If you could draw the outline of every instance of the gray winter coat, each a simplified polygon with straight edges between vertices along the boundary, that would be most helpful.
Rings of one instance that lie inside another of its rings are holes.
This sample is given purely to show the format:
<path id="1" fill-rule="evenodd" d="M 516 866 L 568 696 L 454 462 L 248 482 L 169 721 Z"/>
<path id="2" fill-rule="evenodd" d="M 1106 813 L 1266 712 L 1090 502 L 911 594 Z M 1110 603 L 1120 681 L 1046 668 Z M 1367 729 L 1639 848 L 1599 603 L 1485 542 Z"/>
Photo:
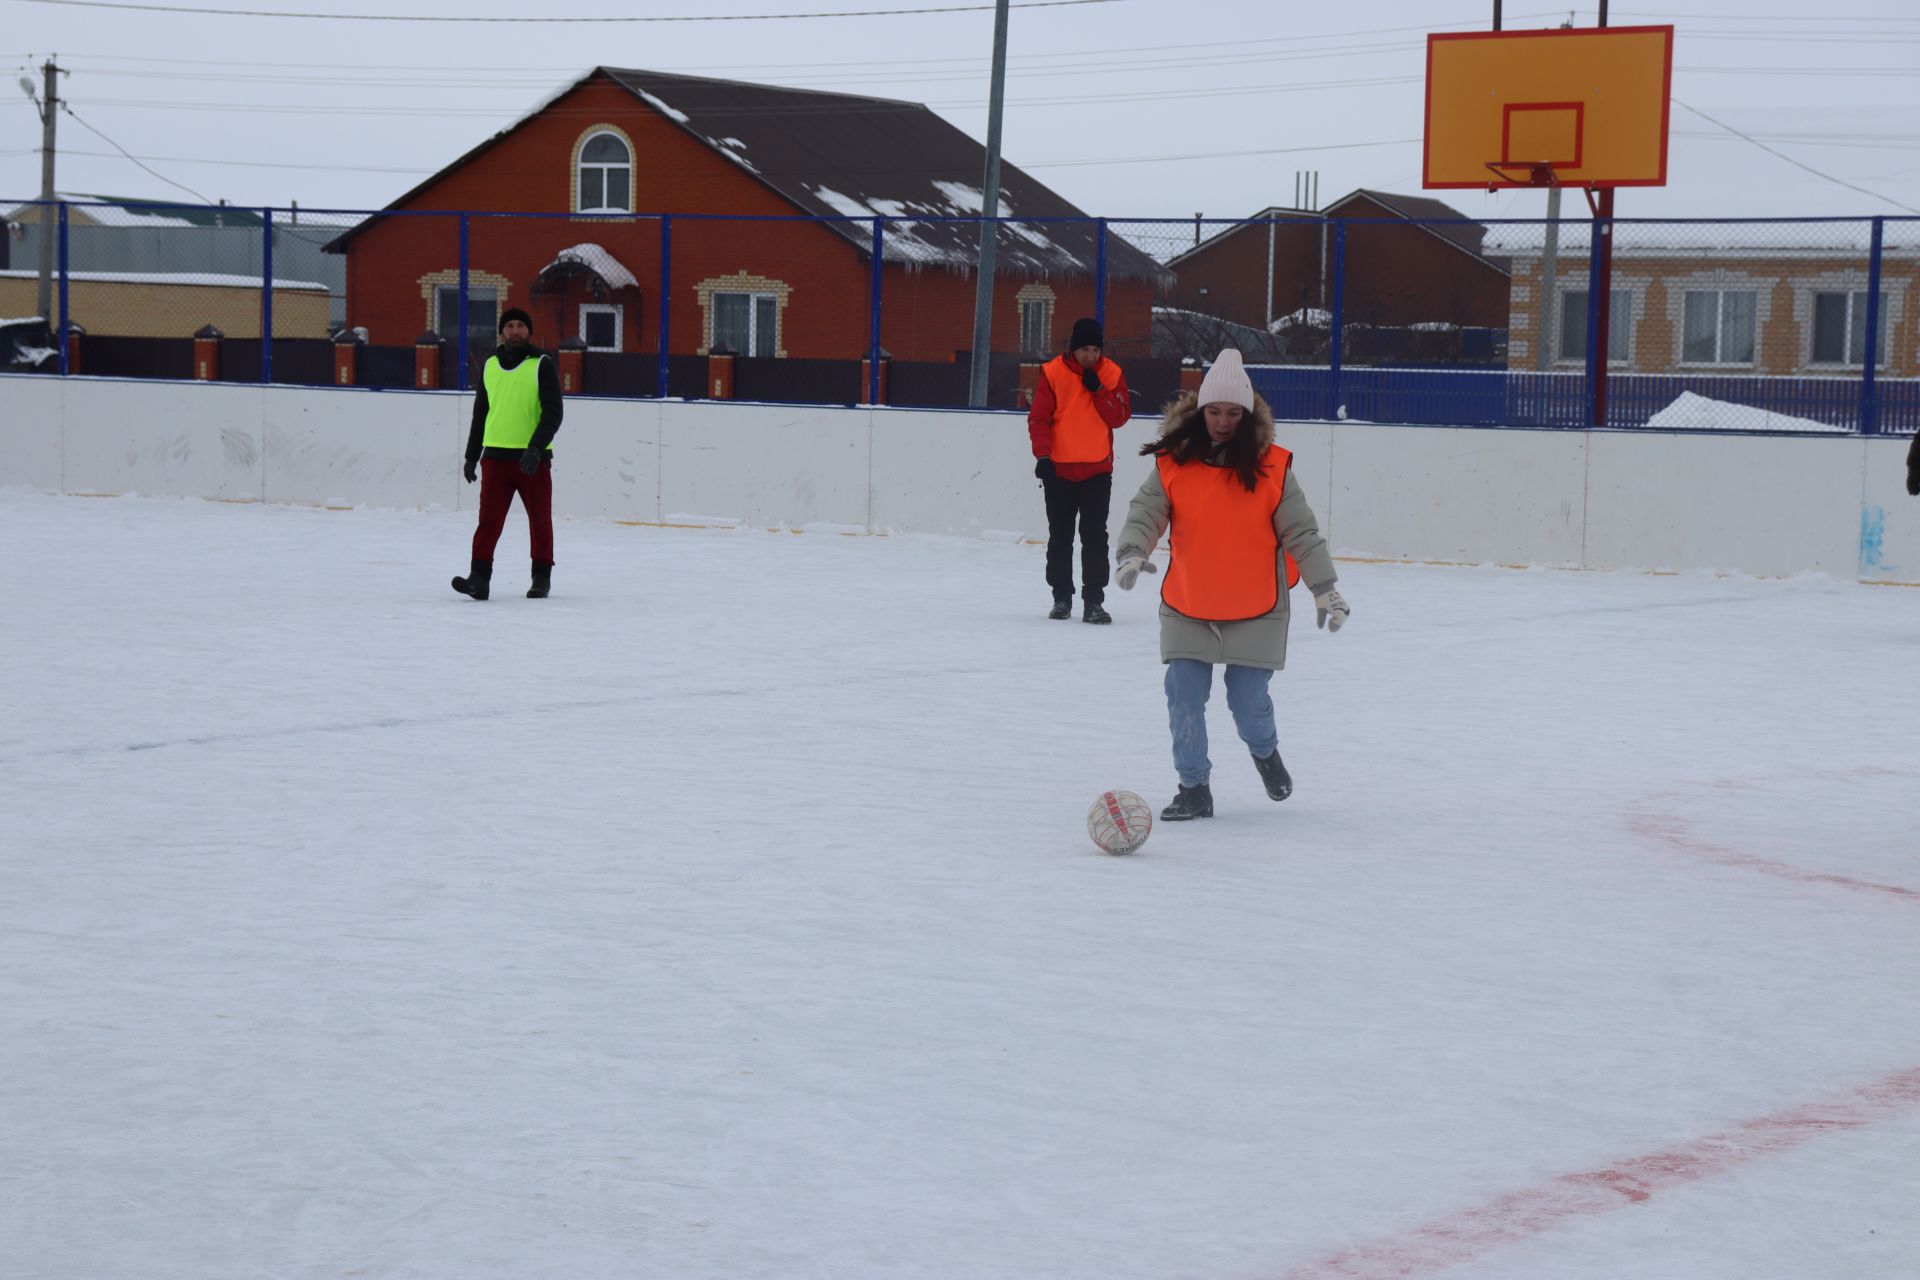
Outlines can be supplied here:
<path id="1" fill-rule="evenodd" d="M 1162 662 L 1179 658 L 1278 670 L 1284 668 L 1290 609 L 1287 591 L 1282 591 L 1275 609 L 1257 618 L 1220 623 L 1198 620 L 1179 613 L 1163 601 L 1159 607 Z M 1330 554 L 1301 488 L 1290 467 L 1273 521 L 1279 540 L 1277 572 L 1285 583 L 1284 554 L 1291 553 L 1299 567 L 1302 581 L 1316 594 L 1331 588 L 1338 579 Z M 1149 556 L 1170 527 L 1170 504 L 1156 467 L 1134 496 L 1115 551 L 1116 561 Z M 1163 438 L 1199 412 L 1194 392 L 1186 392 L 1170 405 L 1160 430 Z M 1257 395 L 1253 412 L 1241 430 L 1254 429 L 1263 448 L 1274 443 L 1274 425 L 1270 407 Z"/>

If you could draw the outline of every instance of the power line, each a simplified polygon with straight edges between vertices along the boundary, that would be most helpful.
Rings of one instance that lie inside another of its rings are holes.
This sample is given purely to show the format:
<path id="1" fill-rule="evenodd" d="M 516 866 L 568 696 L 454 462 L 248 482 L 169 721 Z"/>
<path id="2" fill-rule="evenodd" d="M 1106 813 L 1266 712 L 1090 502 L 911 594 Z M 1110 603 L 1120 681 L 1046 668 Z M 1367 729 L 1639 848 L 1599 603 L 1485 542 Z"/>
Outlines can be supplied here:
<path id="1" fill-rule="evenodd" d="M 1673 104 L 1747 141 L 1780 159 L 1815 176 L 1915 214 L 1920 214 L 1920 209 L 1816 169 L 1782 152 L 1752 136 L 1675 98 Z"/>
<path id="2" fill-rule="evenodd" d="M 994 4 L 955 5 L 893 10 L 867 10 L 723 15 L 595 16 L 591 17 L 358 14 L 268 11 L 172 5 L 127 3 L 122 0 L 19 0 L 19 2 L 62 6 L 230 17 L 248 17 L 337 21 L 458 23 L 475 24 L 627 24 L 728 22 L 865 17 L 890 17 L 994 10 Z M 1009 7 L 1036 8 L 1122 3 L 1126 0 L 1020 0 Z"/>
<path id="3" fill-rule="evenodd" d="M 170 185 L 194 195 L 207 204 L 214 205 L 215 201 L 201 193 L 154 170 L 120 146 L 117 142 L 100 131 L 72 110 L 71 106 L 63 100 L 61 106 L 67 115 L 112 146 L 123 156 L 153 176 Z"/>
<path id="4" fill-rule="evenodd" d="M 1421 82 L 1423 76 L 1408 75 L 1245 86 L 1231 88 L 1068 95 L 1010 100 L 1008 105 L 1033 107 L 1248 96 L 1332 89 L 1368 88 Z M 392 116 L 394 108 L 388 105 L 235 103 L 96 98 L 92 105 L 147 109 L 335 116 L 362 115 Z M 788 106 L 780 112 L 786 117 L 831 115 L 852 112 L 865 114 L 884 108 L 915 112 L 925 109 L 971 109 L 986 105 L 976 100 L 920 103 L 861 98 L 852 104 L 828 103 Z M 496 107 L 447 107 L 408 108 L 410 115 L 443 117 L 500 116 L 506 114 Z M 764 116 L 766 110 L 753 105 L 701 111 L 701 121 Z M 555 108 L 543 111 L 543 119 L 598 118 L 606 113 L 601 107 Z"/>

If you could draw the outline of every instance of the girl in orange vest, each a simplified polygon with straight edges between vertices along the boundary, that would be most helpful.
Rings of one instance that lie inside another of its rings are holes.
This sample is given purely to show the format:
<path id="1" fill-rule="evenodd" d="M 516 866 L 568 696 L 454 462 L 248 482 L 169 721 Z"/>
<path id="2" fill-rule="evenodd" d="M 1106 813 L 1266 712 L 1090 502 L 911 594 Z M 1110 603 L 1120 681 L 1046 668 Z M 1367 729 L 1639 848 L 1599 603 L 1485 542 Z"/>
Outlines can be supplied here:
<path id="1" fill-rule="evenodd" d="M 1161 646 L 1178 793 L 1160 815 L 1169 822 L 1213 816 L 1205 712 L 1215 664 L 1224 664 L 1227 704 L 1271 800 L 1289 797 L 1293 784 L 1280 756 L 1269 684 L 1273 672 L 1284 667 L 1289 613 L 1288 589 L 1304 575 L 1314 596 L 1319 625 L 1337 633 L 1351 612 L 1335 585 L 1333 560 L 1291 467 L 1290 451 L 1275 445 L 1271 408 L 1254 393 L 1237 349 L 1222 350 L 1195 393 L 1184 393 L 1169 405 L 1159 438 L 1141 449 L 1157 463 L 1132 500 L 1116 553 L 1116 584 L 1130 591 L 1142 571 L 1158 572 L 1149 558 L 1163 534 L 1170 534 L 1170 560 L 1160 605 Z"/>

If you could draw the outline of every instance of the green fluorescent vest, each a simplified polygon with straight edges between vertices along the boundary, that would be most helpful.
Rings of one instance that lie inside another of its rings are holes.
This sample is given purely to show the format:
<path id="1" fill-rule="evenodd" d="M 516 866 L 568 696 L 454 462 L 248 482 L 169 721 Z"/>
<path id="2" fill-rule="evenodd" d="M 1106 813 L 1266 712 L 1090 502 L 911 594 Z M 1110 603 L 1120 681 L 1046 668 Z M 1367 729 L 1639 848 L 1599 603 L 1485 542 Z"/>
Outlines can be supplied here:
<path id="1" fill-rule="evenodd" d="M 483 379 L 488 401 L 488 413 L 484 427 L 483 443 L 485 447 L 524 449 L 529 445 L 540 420 L 539 365 L 544 357 L 523 359 L 513 370 L 501 369 L 497 355 L 488 359 L 483 370 Z"/>

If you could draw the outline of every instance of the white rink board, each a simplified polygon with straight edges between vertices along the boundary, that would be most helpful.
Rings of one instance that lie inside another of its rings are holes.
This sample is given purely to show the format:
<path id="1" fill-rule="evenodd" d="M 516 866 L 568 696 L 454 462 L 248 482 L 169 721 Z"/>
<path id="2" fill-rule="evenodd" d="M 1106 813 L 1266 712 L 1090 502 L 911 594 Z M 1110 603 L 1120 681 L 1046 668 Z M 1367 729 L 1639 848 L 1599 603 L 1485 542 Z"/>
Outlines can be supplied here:
<path id="1" fill-rule="evenodd" d="M 661 519 L 671 523 L 682 516 L 743 521 L 752 525 L 797 527 L 820 523 L 868 528 L 867 466 L 870 428 L 867 411 L 816 407 L 724 404 L 705 406 L 710 412 L 687 413 L 682 406 L 666 406 L 660 428 Z"/>
<path id="2" fill-rule="evenodd" d="M 45 491 L 64 490 L 62 454 L 66 397 L 57 380 L 41 375 L 0 376 L 0 450 L 6 461 L 0 464 L 0 482 Z"/>
<path id="3" fill-rule="evenodd" d="M 1853 577 L 1859 569 L 1859 520 L 1864 452 L 1859 439 L 1598 433 L 1591 437 L 1586 567 L 1674 569 L 1713 567 L 1774 577 L 1810 571 Z"/>
<path id="4" fill-rule="evenodd" d="M 1553 431 L 1287 422 L 1278 431 L 1331 545 L 1340 553 L 1396 559 L 1606 568 L 1731 570 L 1770 576 L 1817 572 L 1884 582 L 1920 583 L 1920 503 L 1903 492 L 1905 440 Z M 556 449 L 556 513 L 564 517 L 659 523 L 695 521 L 1042 539 L 1046 523 L 1023 416 L 1017 413 L 573 399 Z M 0 375 L 0 485 L 79 493 L 134 493 L 322 505 L 472 509 L 478 494 L 458 478 L 472 397 L 451 392 L 369 391 Z M 1118 434 L 1111 527 L 1117 529 L 1148 466 L 1137 449 L 1159 429 L 1155 415 L 1141 415 Z"/>
<path id="5" fill-rule="evenodd" d="M 1905 492 L 1905 459 L 1911 443 L 1910 437 L 1865 442 L 1866 462 L 1861 514 L 1859 576 L 1864 581 L 1920 583 L 1920 499 Z"/>
<path id="6" fill-rule="evenodd" d="M 438 509 L 461 508 L 463 481 L 446 463 L 465 446 L 467 398 L 456 394 L 264 387 L 265 496 L 268 501 L 308 505 Z"/>
<path id="7" fill-rule="evenodd" d="M 1395 559 L 1517 563 L 1550 566 L 1580 566 L 1585 503 L 1582 484 L 1588 438 L 1584 433 L 1369 426 L 1359 430 L 1343 427 L 1334 436 L 1332 471 L 1334 491 L 1326 519 L 1338 531 L 1335 546 Z"/>
<path id="8" fill-rule="evenodd" d="M 76 493 L 190 496 L 229 501 L 258 501 L 264 497 L 263 390 L 257 386 L 121 380 L 104 380 L 70 384 L 63 421 L 63 489 Z"/>

